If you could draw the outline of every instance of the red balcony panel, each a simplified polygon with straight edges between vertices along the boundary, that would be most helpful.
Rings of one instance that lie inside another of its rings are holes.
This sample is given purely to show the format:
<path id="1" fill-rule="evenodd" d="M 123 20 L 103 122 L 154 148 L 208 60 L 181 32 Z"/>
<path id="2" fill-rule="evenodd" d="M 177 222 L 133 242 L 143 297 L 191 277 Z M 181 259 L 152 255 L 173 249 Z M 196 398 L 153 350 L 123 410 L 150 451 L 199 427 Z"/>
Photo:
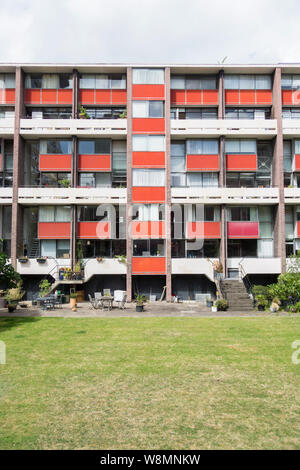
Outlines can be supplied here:
<path id="1" fill-rule="evenodd" d="M 70 104 L 71 106 L 72 102 L 73 94 L 72 89 L 58 89 L 58 104 Z"/>
<path id="2" fill-rule="evenodd" d="M 102 222 L 102 221 L 94 222 L 78 222 L 77 227 L 77 237 L 81 239 L 109 239 L 111 236 L 111 223 L 107 221 Z"/>
<path id="3" fill-rule="evenodd" d="M 300 221 L 297 221 L 297 237 L 300 238 Z"/>
<path id="4" fill-rule="evenodd" d="M 156 239 L 165 237 L 165 225 L 164 221 L 132 221 L 132 238 L 139 238 L 143 239 L 148 238 L 152 238 Z"/>
<path id="5" fill-rule="evenodd" d="M 4 89 L 6 90 L 1 90 L 1 91 L 3 94 L 2 98 L 0 98 L 0 102 L 3 104 L 14 104 L 15 102 L 15 89 Z"/>
<path id="6" fill-rule="evenodd" d="M 38 225 L 38 238 L 41 239 L 69 239 L 71 235 L 71 223 L 69 222 L 39 222 Z"/>
<path id="7" fill-rule="evenodd" d="M 219 171 L 219 156 L 218 154 L 214 155 L 187 155 L 187 170 L 190 171 Z"/>
<path id="8" fill-rule="evenodd" d="M 132 131 L 135 133 L 157 133 L 161 134 L 165 132 L 165 119 L 163 118 L 135 118 L 133 119 L 132 120 Z"/>
<path id="9" fill-rule="evenodd" d="M 42 104 L 57 104 L 57 89 L 43 89 L 41 90 L 42 98 Z"/>
<path id="10" fill-rule="evenodd" d="M 103 90 L 97 89 L 95 91 L 95 103 L 98 104 L 111 104 L 112 99 L 111 96 L 111 90 L 106 90 L 108 89 Z"/>
<path id="11" fill-rule="evenodd" d="M 202 91 L 200 90 L 186 90 L 186 96 L 187 104 L 202 104 Z"/>
<path id="12" fill-rule="evenodd" d="M 204 105 L 218 105 L 218 90 L 203 90 L 202 93 L 202 101 Z"/>
<path id="13" fill-rule="evenodd" d="M 127 104 L 127 94 L 126 90 L 122 90 L 114 89 L 112 91 L 112 104 Z"/>
<path id="14" fill-rule="evenodd" d="M 182 105 L 180 104 L 186 104 L 186 90 L 171 90 L 171 102 L 172 106 L 174 104 Z"/>
<path id="15" fill-rule="evenodd" d="M 132 257 L 132 274 L 166 274 L 166 262 L 165 258 L 161 257 Z"/>
<path id="16" fill-rule="evenodd" d="M 300 155 L 298 154 L 296 154 L 295 157 L 295 171 L 300 171 Z"/>
<path id="17" fill-rule="evenodd" d="M 132 155 L 132 167 L 137 168 L 164 168 L 165 166 L 165 152 L 133 152 Z"/>
<path id="18" fill-rule="evenodd" d="M 0 89 L 0 102 L 1 104 L 5 104 L 5 91 L 4 89 Z"/>
<path id="19" fill-rule="evenodd" d="M 165 98 L 165 87 L 163 84 L 149 85 L 135 84 L 137 85 L 133 85 L 132 90 L 132 98 L 135 99 L 157 99 L 161 100 Z"/>
<path id="20" fill-rule="evenodd" d="M 240 104 L 255 104 L 256 102 L 256 97 L 255 90 L 239 90 L 240 94 Z"/>
<path id="21" fill-rule="evenodd" d="M 132 190 L 132 202 L 152 203 L 165 202 L 165 187 L 133 187 Z"/>
<path id="22" fill-rule="evenodd" d="M 272 103 L 272 90 L 256 90 L 256 104 L 271 105 Z"/>
<path id="23" fill-rule="evenodd" d="M 72 165 L 72 155 L 40 154 L 39 163 L 39 167 L 40 171 L 71 171 Z"/>
<path id="24" fill-rule="evenodd" d="M 282 90 L 282 104 L 285 105 L 292 105 L 293 103 L 293 91 L 291 90 Z"/>
<path id="25" fill-rule="evenodd" d="M 25 89 L 25 103 L 28 104 L 41 104 L 41 89 Z"/>
<path id="26" fill-rule="evenodd" d="M 192 239 L 196 238 L 213 239 L 217 239 L 221 238 L 221 231 L 220 222 L 188 222 L 187 225 L 187 238 Z"/>
<path id="27" fill-rule="evenodd" d="M 227 232 L 228 238 L 233 239 L 255 239 L 259 238 L 259 222 L 246 222 L 243 221 L 239 222 L 228 222 L 227 225 Z"/>
<path id="28" fill-rule="evenodd" d="M 239 90 L 225 90 L 225 103 L 229 105 L 233 105 L 238 104 L 240 103 L 239 92 Z"/>
<path id="29" fill-rule="evenodd" d="M 78 169 L 84 171 L 82 170 L 93 171 L 111 171 L 111 155 L 78 155 Z"/>
<path id="30" fill-rule="evenodd" d="M 83 104 L 95 104 L 95 90 L 93 89 L 80 89 L 79 92 L 79 102 Z"/>
<path id="31" fill-rule="evenodd" d="M 257 155 L 255 154 L 227 154 L 226 157 L 226 165 L 227 171 L 257 171 Z"/>

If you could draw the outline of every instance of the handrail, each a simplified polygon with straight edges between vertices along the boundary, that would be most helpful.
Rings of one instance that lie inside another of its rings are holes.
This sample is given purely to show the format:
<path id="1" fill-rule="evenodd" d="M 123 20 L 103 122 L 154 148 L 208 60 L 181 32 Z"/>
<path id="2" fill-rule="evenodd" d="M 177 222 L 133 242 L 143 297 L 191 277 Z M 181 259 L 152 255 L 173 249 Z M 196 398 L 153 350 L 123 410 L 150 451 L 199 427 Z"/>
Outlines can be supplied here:
<path id="1" fill-rule="evenodd" d="M 248 289 L 252 294 L 253 286 L 249 278 L 248 277 L 247 273 L 246 273 L 242 264 L 242 260 L 243 262 L 244 258 L 242 258 L 239 263 L 239 270 L 241 275 L 241 279 L 244 280 L 245 278 L 245 282 L 246 286 L 248 292 Z"/>

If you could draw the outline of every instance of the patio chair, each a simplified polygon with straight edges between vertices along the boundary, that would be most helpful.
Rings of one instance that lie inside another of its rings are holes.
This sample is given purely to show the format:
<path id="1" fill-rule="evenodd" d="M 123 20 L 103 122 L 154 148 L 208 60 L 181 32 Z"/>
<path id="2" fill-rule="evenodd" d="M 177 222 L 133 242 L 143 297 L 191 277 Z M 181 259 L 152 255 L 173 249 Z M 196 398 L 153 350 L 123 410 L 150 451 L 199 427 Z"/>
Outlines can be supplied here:
<path id="1" fill-rule="evenodd" d="M 114 292 L 114 301 L 118 304 L 118 308 L 124 309 L 125 308 L 126 296 L 126 291 L 117 290 L 115 291 Z"/>
<path id="2" fill-rule="evenodd" d="M 88 297 L 90 304 L 90 309 L 96 309 L 96 299 L 93 299 L 91 295 L 89 294 L 88 293 Z"/>

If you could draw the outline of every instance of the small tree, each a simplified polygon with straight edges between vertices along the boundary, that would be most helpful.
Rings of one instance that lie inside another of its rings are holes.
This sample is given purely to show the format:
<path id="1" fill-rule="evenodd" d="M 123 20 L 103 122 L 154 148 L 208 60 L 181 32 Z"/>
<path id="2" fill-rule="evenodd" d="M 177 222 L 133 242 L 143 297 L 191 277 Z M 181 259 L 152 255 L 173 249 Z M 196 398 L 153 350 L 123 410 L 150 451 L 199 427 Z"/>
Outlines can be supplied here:
<path id="1" fill-rule="evenodd" d="M 3 241 L 4 240 L 0 239 L 0 282 L 1 284 L 5 284 L 6 288 L 13 288 L 17 286 L 17 285 L 21 280 L 21 276 L 15 270 L 11 263 L 8 262 L 8 258 L 7 256 L 3 251 Z"/>

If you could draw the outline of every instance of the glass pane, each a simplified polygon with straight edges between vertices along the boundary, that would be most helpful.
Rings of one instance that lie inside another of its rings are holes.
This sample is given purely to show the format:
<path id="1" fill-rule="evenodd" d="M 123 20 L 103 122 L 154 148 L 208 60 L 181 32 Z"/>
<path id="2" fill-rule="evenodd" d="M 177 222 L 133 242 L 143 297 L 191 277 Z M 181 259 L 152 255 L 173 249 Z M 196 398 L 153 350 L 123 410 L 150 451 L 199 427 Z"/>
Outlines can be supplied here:
<path id="1" fill-rule="evenodd" d="M 132 76 L 133 84 L 164 84 L 164 70 L 162 69 L 133 69 L 133 74 Z"/>
<path id="2" fill-rule="evenodd" d="M 176 157 L 172 156 L 171 159 L 171 170 L 172 172 L 176 172 L 185 171 L 186 167 L 185 158 L 185 156 Z"/>
<path id="3" fill-rule="evenodd" d="M 110 154 L 110 140 L 100 139 L 96 139 L 95 142 L 95 154 Z"/>
<path id="4" fill-rule="evenodd" d="M 255 89 L 255 76 L 253 75 L 240 75 L 240 89 Z"/>
<path id="5" fill-rule="evenodd" d="M 46 257 L 51 257 L 56 258 L 56 240 L 41 240 L 41 256 Z"/>
<path id="6" fill-rule="evenodd" d="M 105 74 L 101 75 L 96 75 L 95 79 L 95 83 L 96 89 L 109 89 L 110 87 L 110 83 L 108 75 L 104 75 Z"/>
<path id="7" fill-rule="evenodd" d="M 183 143 L 178 143 L 172 142 L 171 145 L 171 155 L 174 156 L 184 156 L 185 154 L 185 144 Z"/>
<path id="8" fill-rule="evenodd" d="M 148 150 L 151 151 L 165 151 L 165 140 L 164 136 L 148 136 Z"/>
<path id="9" fill-rule="evenodd" d="M 171 89 L 185 89 L 185 77 L 183 76 L 177 75 L 179 76 L 174 75 L 172 76 L 171 77 Z"/>
<path id="10" fill-rule="evenodd" d="M 149 117 L 152 118 L 162 118 L 164 115 L 164 111 L 163 102 L 161 101 L 150 101 L 149 104 Z"/>
<path id="11" fill-rule="evenodd" d="M 225 89 L 238 89 L 240 88 L 239 83 L 239 75 L 225 75 L 224 78 L 224 85 Z"/>
<path id="12" fill-rule="evenodd" d="M 96 84 L 95 79 L 95 75 L 85 74 L 81 76 L 80 81 L 80 88 L 87 89 L 95 89 Z"/>
<path id="13" fill-rule="evenodd" d="M 267 90 L 271 89 L 272 85 L 272 83 L 271 76 L 265 75 L 257 75 L 256 78 L 256 89 L 263 89 Z"/>
<path id="14" fill-rule="evenodd" d="M 132 104 L 132 112 L 133 118 L 145 118 L 149 117 L 148 112 L 148 102 L 146 101 L 133 101 Z"/>

